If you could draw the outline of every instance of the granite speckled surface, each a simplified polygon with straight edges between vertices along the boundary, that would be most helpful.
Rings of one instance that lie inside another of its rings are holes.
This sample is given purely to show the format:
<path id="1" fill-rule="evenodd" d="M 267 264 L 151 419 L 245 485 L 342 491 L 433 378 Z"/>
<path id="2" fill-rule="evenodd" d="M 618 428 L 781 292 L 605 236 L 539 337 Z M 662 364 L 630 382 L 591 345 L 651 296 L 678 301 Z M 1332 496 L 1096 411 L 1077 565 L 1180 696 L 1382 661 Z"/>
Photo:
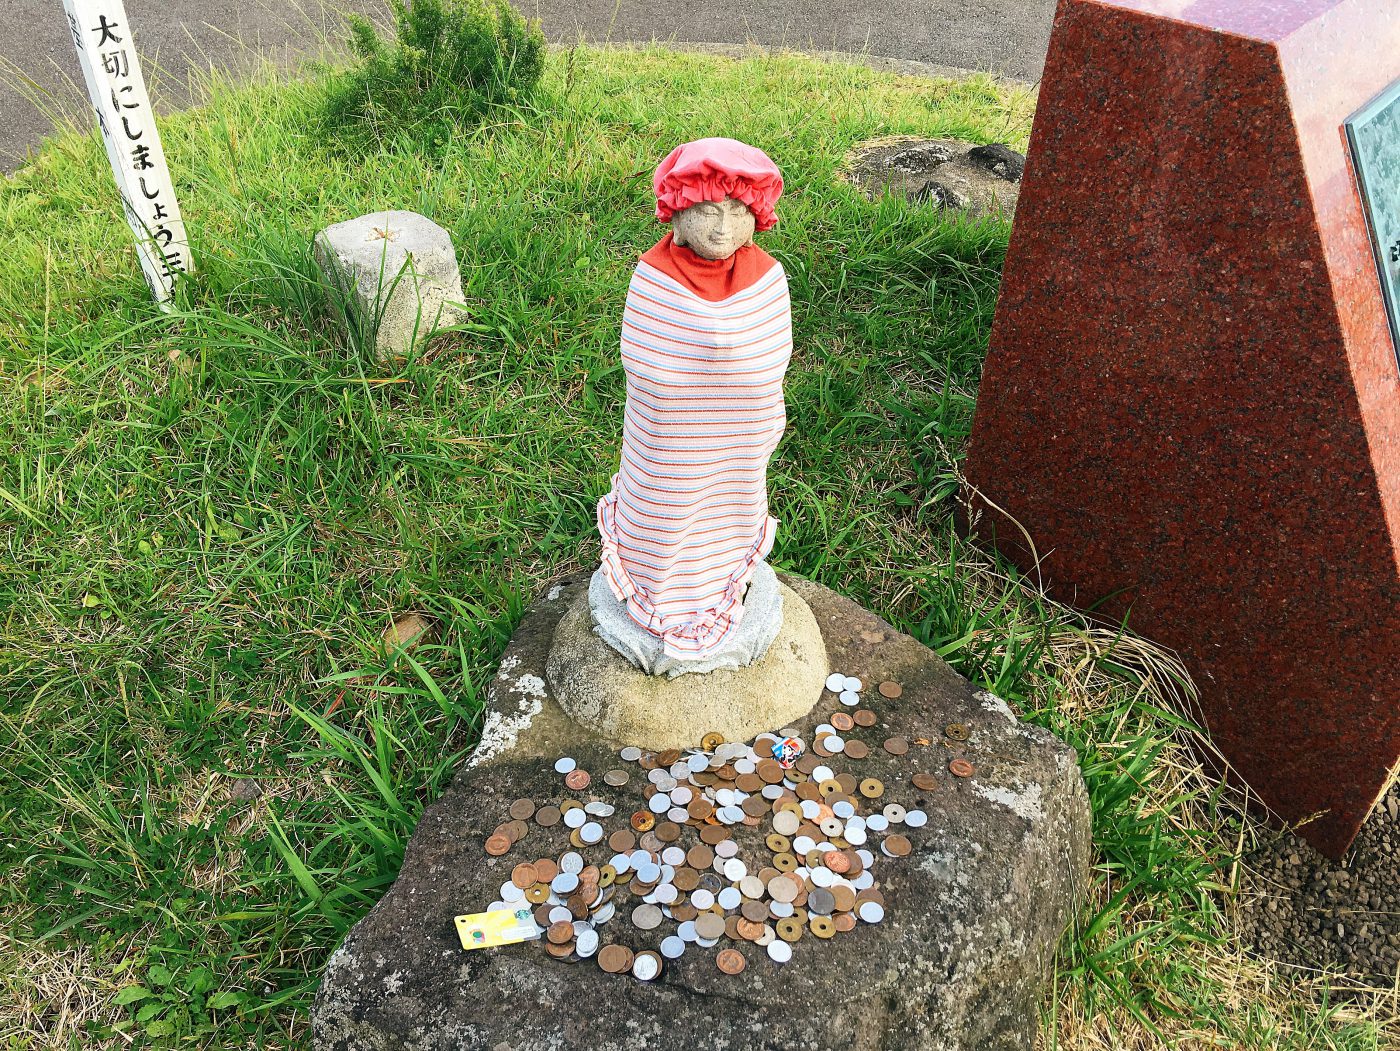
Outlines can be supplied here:
<path id="1" fill-rule="evenodd" d="M 1400 7 L 1391 0 L 1062 0 L 1057 16 L 966 467 L 979 531 L 1028 568 L 1033 557 L 1002 510 L 1030 531 L 1043 579 L 1058 598 L 1096 609 L 1181 652 L 1201 689 L 1205 719 L 1219 749 L 1276 814 L 1292 822 L 1320 814 L 1301 833 L 1333 857 L 1346 850 L 1400 756 L 1400 380 L 1342 124 L 1400 75 Z"/>

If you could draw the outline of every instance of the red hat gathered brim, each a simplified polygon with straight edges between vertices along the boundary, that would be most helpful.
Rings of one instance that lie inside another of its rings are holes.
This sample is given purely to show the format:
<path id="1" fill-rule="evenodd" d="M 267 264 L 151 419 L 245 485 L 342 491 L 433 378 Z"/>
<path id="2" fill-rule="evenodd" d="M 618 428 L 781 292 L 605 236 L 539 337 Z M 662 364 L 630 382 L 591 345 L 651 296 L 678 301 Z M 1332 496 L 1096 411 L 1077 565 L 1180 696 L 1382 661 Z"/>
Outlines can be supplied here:
<path id="1" fill-rule="evenodd" d="M 777 222 L 775 206 L 784 188 L 780 170 L 762 150 L 730 138 L 712 137 L 683 144 L 671 151 L 656 169 L 653 180 L 657 200 L 656 217 L 666 223 L 677 213 L 699 203 L 733 198 L 746 204 L 754 215 L 756 230 L 771 229 Z"/>

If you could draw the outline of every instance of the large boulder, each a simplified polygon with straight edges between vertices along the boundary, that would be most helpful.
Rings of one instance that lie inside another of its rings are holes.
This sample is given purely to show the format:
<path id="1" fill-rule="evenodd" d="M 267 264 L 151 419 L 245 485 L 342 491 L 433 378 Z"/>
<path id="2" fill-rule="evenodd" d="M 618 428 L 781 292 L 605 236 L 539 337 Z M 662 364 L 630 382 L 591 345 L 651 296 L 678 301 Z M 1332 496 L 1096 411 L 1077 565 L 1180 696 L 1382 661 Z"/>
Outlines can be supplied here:
<path id="1" fill-rule="evenodd" d="M 505 821 L 512 801 L 591 797 L 565 789 L 553 763 L 565 754 L 596 776 L 594 784 L 618 809 L 607 830 L 646 804 L 644 776 L 604 789 L 602 773 L 624 765 L 614 744 L 582 729 L 563 713 L 546 686 L 545 665 L 561 616 L 584 600 L 587 578 L 556 583 L 520 624 L 490 691 L 481 744 L 442 798 L 428 808 L 408 846 L 398 881 L 331 956 L 313 1011 L 314 1042 L 320 1049 L 486 1049 L 500 1051 L 675 1049 L 965 1049 L 969 1051 L 1029 1051 L 1034 1044 L 1044 979 L 1088 873 L 1090 809 L 1073 750 L 1042 729 L 1019 722 L 1003 701 L 963 680 L 929 649 L 823 586 L 784 577 L 819 623 L 832 669 L 866 682 L 862 707 L 874 711 L 877 725 L 845 735 L 868 745 L 870 755 L 849 767 L 884 784 L 884 799 L 927 812 L 928 824 L 908 830 L 909 856 L 876 858 L 886 916 L 825 941 L 808 935 L 795 944 L 791 961 L 780 965 L 747 941 L 690 949 L 650 983 L 605 972 L 596 959 L 553 959 L 538 942 L 464 952 L 454 931 L 454 916 L 486 910 L 520 861 L 559 854 L 558 828 L 534 828 L 508 854 L 488 857 L 483 843 Z M 673 924 L 646 932 L 633 926 L 620 908 L 604 938 L 636 949 L 653 948 Z M 815 725 L 846 709 L 826 691 L 813 712 L 796 728 L 809 742 Z M 716 953 L 728 946 L 744 953 L 748 966 L 736 977 L 716 967 Z M 737 828 L 735 841 L 761 852 L 765 828 Z M 590 862 L 610 856 L 606 842 L 582 851 Z M 899 682 L 899 699 L 883 698 L 875 684 Z M 894 736 L 909 744 L 903 755 L 881 747 Z"/>

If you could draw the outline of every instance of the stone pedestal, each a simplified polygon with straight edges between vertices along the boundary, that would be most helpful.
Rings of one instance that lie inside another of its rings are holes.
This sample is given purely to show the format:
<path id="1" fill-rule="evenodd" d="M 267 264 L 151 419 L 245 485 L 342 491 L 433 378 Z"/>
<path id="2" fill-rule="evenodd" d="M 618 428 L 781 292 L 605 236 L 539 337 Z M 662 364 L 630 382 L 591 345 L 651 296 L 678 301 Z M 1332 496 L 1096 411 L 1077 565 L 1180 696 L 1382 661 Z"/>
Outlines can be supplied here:
<path id="1" fill-rule="evenodd" d="M 1181 653 L 1200 689 L 1205 721 L 1219 751 L 1269 808 L 1291 822 L 1313 818 L 1301 834 L 1334 857 L 1345 850 L 1400 757 L 1400 377 L 1343 122 L 1400 76 L 1400 10 L 1392 0 L 1062 0 L 1056 20 L 966 466 L 977 527 L 1060 598 L 1117 620 Z"/>
<path id="2" fill-rule="evenodd" d="M 464 300 L 459 264 L 448 232 L 420 214 L 408 211 L 386 211 L 368 214 L 330 226 L 315 236 L 315 257 L 331 279 L 342 286 L 357 321 L 367 334 L 372 333 L 377 355 L 382 358 L 406 356 L 417 342 L 438 328 L 453 324 L 463 315 L 453 304 Z"/>
<path id="3" fill-rule="evenodd" d="M 604 772 L 622 766 L 615 744 L 586 732 L 564 714 L 545 684 L 545 664 L 561 618 L 586 604 L 586 577 L 558 585 L 527 616 L 507 649 L 490 692 L 481 745 L 442 798 L 428 808 L 409 846 L 397 883 L 331 956 L 313 1011 L 314 1044 L 320 1049 L 542 1051 L 561 1048 L 674 1049 L 866 1048 L 1031 1051 L 1044 978 L 1087 872 L 1090 843 L 1088 802 L 1073 751 L 1042 730 L 1018 722 L 1002 701 L 971 686 L 928 649 L 827 589 L 791 577 L 783 580 L 816 620 L 833 668 L 862 677 L 878 725 L 846 735 L 871 747 L 859 773 L 882 780 L 885 800 L 924 808 L 929 823 L 908 833 L 914 852 L 877 864 L 886 917 L 825 942 L 809 934 L 796 944 L 791 962 L 779 965 L 749 943 L 725 941 L 711 949 L 693 945 L 652 983 L 605 973 L 595 960 L 553 960 L 538 942 L 465 952 L 458 943 L 452 917 L 486 909 L 519 861 L 559 851 L 557 829 L 534 828 L 504 857 L 487 857 L 483 845 L 515 799 L 608 798 L 618 810 L 605 824 L 609 834 L 645 803 L 643 775 L 620 787 L 599 786 Z M 644 933 L 619 915 L 605 926 L 606 940 L 651 949 L 675 924 Z M 595 775 L 592 789 L 573 794 L 552 767 L 565 754 Z M 827 693 L 798 728 L 806 737 L 841 705 Z M 742 975 L 730 976 L 716 967 L 716 953 L 734 946 L 748 959 Z M 763 850 L 762 828 L 737 830 L 742 857 Z M 888 755 L 880 743 L 895 734 L 912 742 L 906 756 Z M 889 678 L 903 684 L 899 700 L 881 698 L 874 685 Z M 606 843 L 580 851 L 592 863 L 612 854 Z M 910 771 L 930 772 L 933 788 L 915 790 Z M 953 758 L 971 763 L 970 777 L 950 773 Z M 967 728 L 946 736 L 950 722 Z"/>
<path id="4" fill-rule="evenodd" d="M 777 612 L 771 627 L 778 629 L 758 659 L 745 666 L 670 677 L 648 674 L 636 668 L 596 632 L 592 610 L 600 582 L 597 575 L 560 620 L 546 664 L 546 684 L 564 712 L 583 727 L 612 742 L 656 749 L 693 747 L 710 731 L 734 741 L 750 740 L 757 734 L 786 727 L 806 717 L 820 697 L 829 668 L 821 630 L 807 606 L 765 566 Z M 750 626 L 747 614 L 738 634 Z"/>

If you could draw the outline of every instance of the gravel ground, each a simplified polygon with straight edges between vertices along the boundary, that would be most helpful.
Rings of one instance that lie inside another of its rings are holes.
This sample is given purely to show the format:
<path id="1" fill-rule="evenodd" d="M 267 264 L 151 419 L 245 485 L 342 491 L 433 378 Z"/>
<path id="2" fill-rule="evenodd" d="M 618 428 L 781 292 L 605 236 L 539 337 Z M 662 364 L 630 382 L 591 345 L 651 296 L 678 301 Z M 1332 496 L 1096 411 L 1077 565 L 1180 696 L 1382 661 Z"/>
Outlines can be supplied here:
<path id="1" fill-rule="evenodd" d="M 1400 971 L 1400 786 L 1396 784 L 1365 825 L 1343 861 L 1332 862 L 1289 833 L 1245 859 L 1240 911 L 1244 944 L 1271 959 L 1301 967 L 1344 971 L 1357 978 L 1391 985 Z"/>

